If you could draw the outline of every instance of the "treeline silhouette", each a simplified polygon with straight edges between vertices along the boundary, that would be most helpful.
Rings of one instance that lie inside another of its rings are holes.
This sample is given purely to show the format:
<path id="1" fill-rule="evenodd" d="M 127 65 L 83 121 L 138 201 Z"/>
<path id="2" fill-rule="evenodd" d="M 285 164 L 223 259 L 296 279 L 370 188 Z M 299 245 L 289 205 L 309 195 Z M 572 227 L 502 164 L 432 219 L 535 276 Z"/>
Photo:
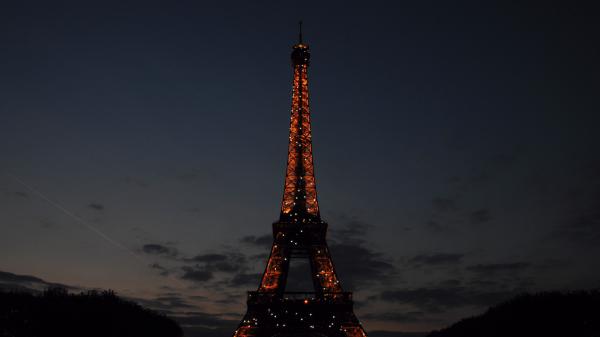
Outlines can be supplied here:
<path id="1" fill-rule="evenodd" d="M 112 291 L 89 291 L 76 294 L 69 294 L 64 288 L 51 288 L 40 294 L 35 294 L 24 292 L 6 292 L 0 291 L 0 337 L 34 337 L 54 336 L 69 337 L 73 336 L 100 337 L 137 337 L 182 337 L 182 331 L 178 324 L 164 315 L 142 307 L 135 303 L 120 298 Z"/>
<path id="2" fill-rule="evenodd" d="M 524 336 L 531 337 L 535 336 L 546 337 L 552 336 L 571 337 L 600 337 L 600 291 L 594 290 L 592 291 L 558 292 L 546 292 L 535 294 L 525 294 L 489 309 L 482 315 L 461 320 L 447 328 L 430 333 L 427 337 L 519 337 Z"/>

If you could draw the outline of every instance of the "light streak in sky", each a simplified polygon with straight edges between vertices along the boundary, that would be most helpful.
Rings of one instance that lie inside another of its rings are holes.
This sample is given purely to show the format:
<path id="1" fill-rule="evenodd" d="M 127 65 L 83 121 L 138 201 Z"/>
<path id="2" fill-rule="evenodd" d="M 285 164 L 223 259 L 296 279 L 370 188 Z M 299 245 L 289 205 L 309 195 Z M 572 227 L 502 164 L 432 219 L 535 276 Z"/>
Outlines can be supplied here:
<path id="1" fill-rule="evenodd" d="M 145 258 L 109 236 L 76 214 L 70 211 L 59 203 L 51 199 L 47 196 L 15 175 L 11 173 L 7 174 L 20 184 L 39 197 L 74 220 L 78 223 L 110 244 L 126 252 L 142 263 L 146 266 L 150 265 L 150 261 Z M 168 274 L 168 278 L 181 286 L 185 286 L 180 280 Z"/>
<path id="2" fill-rule="evenodd" d="M 12 174 L 9 174 L 11 177 L 30 191 L 41 198 L 47 202 L 55 208 L 59 210 L 73 219 L 78 223 L 83 226 L 109 243 L 118 248 L 125 251 L 130 254 L 135 258 L 139 260 L 144 262 L 144 259 L 139 255 L 119 242 L 109 236 L 79 216 L 74 213 L 70 211 L 60 204 L 58 202 L 54 201 L 35 188 L 28 184 L 18 177 Z"/>

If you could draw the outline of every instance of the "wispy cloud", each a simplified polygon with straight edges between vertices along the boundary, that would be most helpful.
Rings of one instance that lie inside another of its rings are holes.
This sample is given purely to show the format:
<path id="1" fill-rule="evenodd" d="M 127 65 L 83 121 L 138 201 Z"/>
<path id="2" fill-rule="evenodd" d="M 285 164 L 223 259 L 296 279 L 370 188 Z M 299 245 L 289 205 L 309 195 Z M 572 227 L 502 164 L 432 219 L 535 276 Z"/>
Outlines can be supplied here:
<path id="1" fill-rule="evenodd" d="M 471 224 L 475 224 L 476 225 L 485 223 L 491 220 L 492 218 L 491 213 L 489 209 L 479 209 L 474 211 L 469 214 L 469 220 Z"/>
<path id="2" fill-rule="evenodd" d="M 146 254 L 153 255 L 157 255 L 170 258 L 176 258 L 179 254 L 177 249 L 176 248 L 167 246 L 160 244 L 154 243 L 150 243 L 152 244 L 144 244 L 142 247 L 142 251 Z"/>
<path id="3" fill-rule="evenodd" d="M 267 250 L 271 246 L 273 241 L 273 237 L 272 234 L 264 234 L 266 235 L 256 236 L 253 235 L 249 236 L 245 236 L 240 239 L 241 243 L 262 248 L 267 248 Z"/>
<path id="4" fill-rule="evenodd" d="M 368 230 L 374 227 L 372 225 L 351 217 L 341 217 L 343 222 L 342 226 L 332 230 L 329 245 L 336 269 L 345 288 L 350 289 L 356 289 L 367 284 L 375 284 L 385 282 L 398 275 L 398 270 L 390 258 L 370 247 L 366 240 Z"/>
<path id="5" fill-rule="evenodd" d="M 502 272 L 513 272 L 511 273 L 522 271 L 531 267 L 531 264 L 527 262 L 513 262 L 511 263 L 503 263 L 483 264 L 479 264 L 473 265 L 466 267 L 466 270 L 478 273 L 484 273 L 486 274 Z"/>
<path id="6" fill-rule="evenodd" d="M 91 203 L 87 205 L 89 206 L 88 207 L 96 211 L 102 211 L 106 208 L 105 207 L 103 204 L 97 203 Z"/>
<path id="7" fill-rule="evenodd" d="M 432 253 L 428 254 L 420 254 L 413 257 L 409 259 L 409 263 L 414 266 L 420 267 L 421 266 L 433 266 L 452 265 L 459 264 L 462 260 L 465 254 L 451 253 Z"/>
<path id="8" fill-rule="evenodd" d="M 400 289 L 384 291 L 380 294 L 379 299 L 386 302 L 393 302 L 411 305 L 424 311 L 430 313 L 440 313 L 447 309 L 471 306 L 483 307 L 495 304 L 499 302 L 510 298 L 518 293 L 518 290 L 490 290 L 476 289 L 469 287 L 453 286 L 455 287 L 441 287 L 421 287 L 410 289 Z"/>
<path id="9" fill-rule="evenodd" d="M 49 282 L 37 277 L 29 275 L 25 275 L 10 273 L 11 272 L 0 271 L 0 289 L 14 290 L 35 291 L 33 292 L 41 291 L 47 288 L 52 287 L 58 287 L 72 290 L 76 290 L 81 288 L 58 283 Z"/>

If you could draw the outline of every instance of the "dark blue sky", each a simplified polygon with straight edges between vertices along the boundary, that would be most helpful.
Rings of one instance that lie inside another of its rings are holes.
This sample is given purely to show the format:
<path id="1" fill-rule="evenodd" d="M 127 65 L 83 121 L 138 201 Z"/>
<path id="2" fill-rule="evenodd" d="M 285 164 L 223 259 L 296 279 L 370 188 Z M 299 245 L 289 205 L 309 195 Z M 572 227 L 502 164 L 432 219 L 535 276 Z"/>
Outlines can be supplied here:
<path id="1" fill-rule="evenodd" d="M 569 4 L 416 2 L 152 2 L 28 2 L 0 4 L 0 230 L 0 270 L 83 287 L 107 287 L 178 315 L 185 311 L 197 313 L 181 319 L 196 327 L 188 331 L 207 334 L 202 326 L 216 327 L 215 335 L 230 328 L 245 310 L 243 292 L 258 286 L 257 273 L 263 270 L 271 222 L 278 217 L 285 167 L 292 77 L 289 56 L 300 17 L 305 21 L 305 39 L 311 47 L 310 87 L 315 162 L 321 212 L 331 225 L 330 242 L 343 284 L 357 292 L 357 311 L 367 330 L 422 331 L 443 326 L 524 290 L 591 288 L 599 286 L 600 201 L 599 68 L 598 21 L 591 6 Z M 225 259 L 231 268 L 221 268 L 211 259 Z"/>

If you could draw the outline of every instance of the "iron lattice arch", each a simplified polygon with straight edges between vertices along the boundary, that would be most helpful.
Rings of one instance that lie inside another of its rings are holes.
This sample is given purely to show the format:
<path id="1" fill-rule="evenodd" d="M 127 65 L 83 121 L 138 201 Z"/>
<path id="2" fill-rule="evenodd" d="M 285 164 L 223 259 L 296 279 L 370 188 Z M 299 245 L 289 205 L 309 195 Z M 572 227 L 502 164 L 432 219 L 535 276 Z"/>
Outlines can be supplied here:
<path id="1" fill-rule="evenodd" d="M 344 292 L 335 270 L 326 240 L 327 225 L 320 217 L 313 162 L 311 125 L 308 89 L 308 69 L 310 58 L 309 47 L 302 42 L 301 32 L 299 44 L 294 45 L 291 57 L 293 69 L 292 107 L 289 133 L 288 156 L 283 197 L 279 221 L 273 223 L 273 242 L 270 255 L 258 289 L 248 293 L 246 313 L 235 332 L 233 337 L 366 337 L 366 333 L 353 312 L 352 292 Z M 286 288 L 291 259 L 308 259 L 314 292 L 288 292 Z"/>

